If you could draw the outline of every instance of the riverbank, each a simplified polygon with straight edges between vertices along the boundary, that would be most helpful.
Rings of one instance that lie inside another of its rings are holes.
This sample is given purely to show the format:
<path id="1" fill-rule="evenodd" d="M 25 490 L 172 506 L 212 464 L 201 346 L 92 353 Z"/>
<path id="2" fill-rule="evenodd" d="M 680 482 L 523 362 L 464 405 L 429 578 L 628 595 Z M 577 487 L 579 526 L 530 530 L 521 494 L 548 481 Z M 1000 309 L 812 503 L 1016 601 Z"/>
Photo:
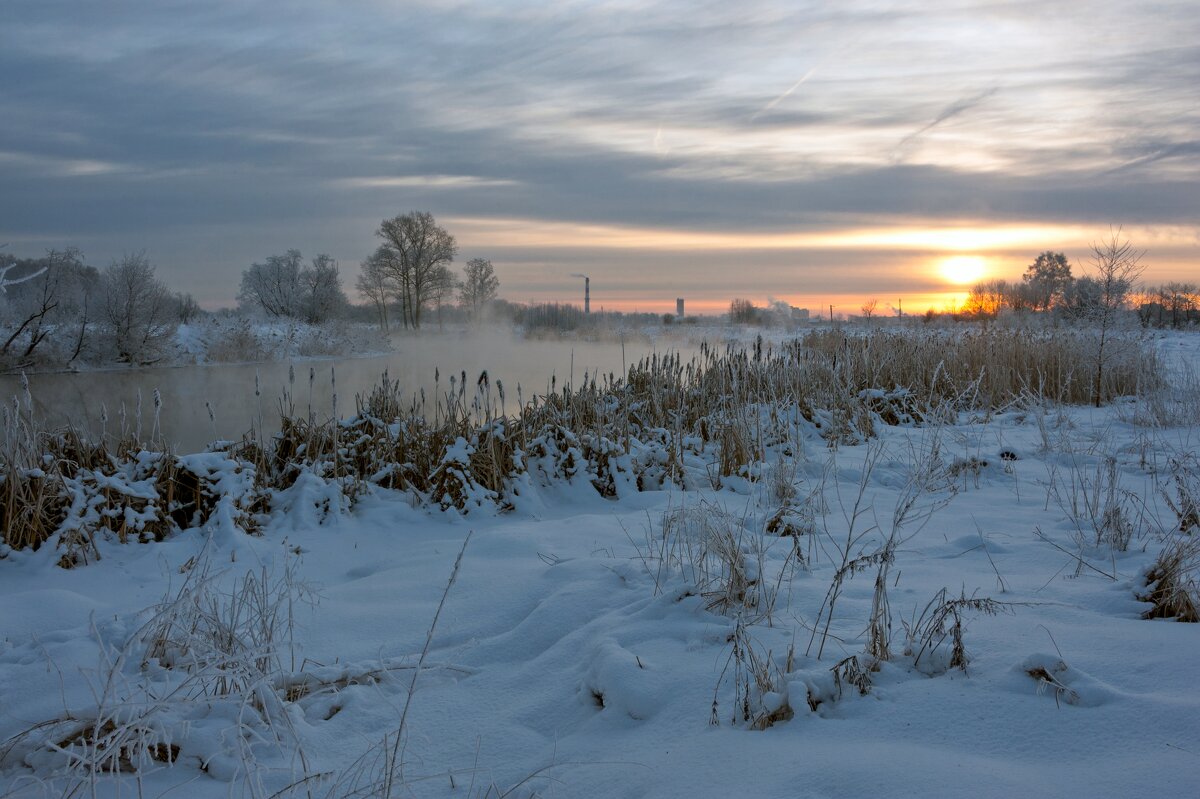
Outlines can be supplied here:
<path id="1" fill-rule="evenodd" d="M 1200 730 L 1192 688 L 1196 625 L 1149 617 L 1186 613 L 1197 561 L 1182 492 L 1200 491 L 1194 453 L 1198 420 L 1157 415 L 1175 396 L 1119 398 L 1102 408 L 1002 396 L 1003 383 L 978 384 L 965 347 L 937 376 L 900 393 L 846 391 L 839 406 L 820 407 L 822 357 L 761 366 L 752 353 L 710 362 L 705 381 L 662 359 L 617 385 L 582 386 L 514 420 L 481 424 L 461 442 L 420 428 L 386 390 L 357 423 L 291 432 L 284 460 L 238 461 L 228 449 L 182 457 L 175 485 L 198 483 L 196 507 L 179 491 L 179 522 L 153 523 L 144 501 L 112 516 L 118 483 L 145 497 L 138 474 L 114 473 L 78 511 L 95 513 L 84 559 L 61 569 L 70 541 L 0 556 L 0 743 L 0 786 L 19 796 L 57 796 L 75 786 L 203 797 L 395 795 L 698 796 L 723 795 L 960 795 L 967 781 L 978 796 L 1192 794 L 1200 776 L 1191 752 Z M 477 399 L 500 405 L 499 387 L 470 380 L 456 414 Z"/>

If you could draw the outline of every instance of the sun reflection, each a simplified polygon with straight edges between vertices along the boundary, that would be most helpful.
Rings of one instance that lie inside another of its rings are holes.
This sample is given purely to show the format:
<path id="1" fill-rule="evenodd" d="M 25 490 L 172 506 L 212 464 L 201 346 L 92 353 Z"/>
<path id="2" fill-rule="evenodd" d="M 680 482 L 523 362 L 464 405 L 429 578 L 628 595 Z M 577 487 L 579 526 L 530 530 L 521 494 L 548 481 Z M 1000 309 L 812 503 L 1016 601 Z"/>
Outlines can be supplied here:
<path id="1" fill-rule="evenodd" d="M 983 276 L 986 270 L 986 264 L 984 258 L 977 256 L 954 256 L 943 260 L 939 263 L 939 271 L 943 278 L 949 282 L 959 285 L 968 285 L 978 282 Z"/>

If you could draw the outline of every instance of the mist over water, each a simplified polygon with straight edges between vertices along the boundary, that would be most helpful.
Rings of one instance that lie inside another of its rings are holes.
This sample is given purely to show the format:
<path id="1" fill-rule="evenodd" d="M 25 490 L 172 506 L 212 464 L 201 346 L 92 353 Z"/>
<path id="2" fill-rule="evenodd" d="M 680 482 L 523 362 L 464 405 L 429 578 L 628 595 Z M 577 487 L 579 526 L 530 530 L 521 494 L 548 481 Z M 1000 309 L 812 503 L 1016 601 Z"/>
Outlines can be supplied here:
<path id="1" fill-rule="evenodd" d="M 522 339 L 505 328 L 396 337 L 393 353 L 377 357 L 319 359 L 239 364 L 213 364 L 28 375 L 34 415 L 43 426 L 58 427 L 70 424 L 91 434 L 137 432 L 146 440 L 155 432 L 154 390 L 158 390 L 162 401 L 157 433 L 180 452 L 198 451 L 216 439 L 238 439 L 259 425 L 270 434 L 278 429 L 280 402 L 289 387 L 289 369 L 295 370 L 290 392 L 296 412 L 304 416 L 310 407 L 319 420 L 332 415 L 336 378 L 337 413 L 343 417 L 354 413 L 356 395 L 368 392 L 386 372 L 408 398 L 425 390 L 428 407 L 433 408 L 435 390 L 449 391 L 451 375 L 458 382 L 465 371 L 469 397 L 484 369 L 494 389 L 498 380 L 505 386 L 507 412 L 512 415 L 518 408 L 518 384 L 525 399 L 548 392 L 552 378 L 560 389 L 566 382 L 580 382 L 585 373 L 622 376 L 626 366 L 651 353 L 681 352 L 688 359 L 696 348 L 676 340 L 651 341 L 641 338 L 595 341 Z M 13 396 L 25 402 L 18 374 L 0 376 L 0 396 L 11 406 Z M 140 428 L 137 412 L 139 391 L 141 398 Z"/>

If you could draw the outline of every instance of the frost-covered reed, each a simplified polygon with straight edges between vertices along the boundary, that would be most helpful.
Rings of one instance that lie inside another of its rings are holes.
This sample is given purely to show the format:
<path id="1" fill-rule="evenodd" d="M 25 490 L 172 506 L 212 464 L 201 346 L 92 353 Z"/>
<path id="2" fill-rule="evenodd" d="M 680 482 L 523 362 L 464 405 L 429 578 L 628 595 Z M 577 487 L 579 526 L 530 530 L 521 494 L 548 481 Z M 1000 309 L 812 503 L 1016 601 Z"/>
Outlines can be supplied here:
<path id="1" fill-rule="evenodd" d="M 176 456 L 157 433 L 142 441 L 139 426 L 130 434 L 91 440 L 75 431 L 39 430 L 28 398 L 6 410 L 4 447 L 0 457 L 0 512 L 7 547 L 37 547 L 54 536 L 65 551 L 63 566 L 86 562 L 98 532 L 146 542 L 205 522 L 217 514 L 252 532 L 256 514 L 270 507 L 272 492 L 288 489 L 305 473 L 328 482 L 350 500 L 375 487 L 408 491 L 416 502 L 466 512 L 482 507 L 512 507 L 537 484 L 586 481 L 605 497 L 667 485 L 719 484 L 730 476 L 758 479 L 768 451 L 814 431 L 833 447 L 870 440 L 878 425 L 918 425 L 966 410 L 984 413 L 1022 403 L 1084 403 L 1092 397 L 1087 365 L 1093 341 L 1082 331 L 1024 331 L 989 328 L 966 333 L 822 331 L 773 347 L 760 339 L 752 345 L 702 346 L 699 355 L 688 361 L 675 354 L 654 354 L 630 366 L 625 375 L 586 373 L 578 384 L 551 382 L 547 392 L 526 399 L 519 385 L 514 413 L 502 382 L 487 373 L 451 375 L 448 389 L 439 377 L 434 396 L 410 395 L 386 375 L 371 392 L 357 397 L 352 417 L 323 419 L 297 412 L 290 391 L 280 403 L 280 432 L 266 437 L 261 420 L 242 442 L 217 442 L 200 455 Z M 1106 365 L 1104 397 L 1132 394 L 1162 383 L 1152 351 L 1129 347 Z"/>

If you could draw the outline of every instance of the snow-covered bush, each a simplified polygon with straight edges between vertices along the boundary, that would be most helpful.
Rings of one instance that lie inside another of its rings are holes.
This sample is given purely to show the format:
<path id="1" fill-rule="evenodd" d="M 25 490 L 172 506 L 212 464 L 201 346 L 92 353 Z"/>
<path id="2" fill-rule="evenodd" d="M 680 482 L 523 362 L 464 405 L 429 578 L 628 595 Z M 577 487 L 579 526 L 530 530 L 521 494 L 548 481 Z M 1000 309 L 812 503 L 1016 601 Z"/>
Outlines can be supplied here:
<path id="1" fill-rule="evenodd" d="M 208 332 L 209 339 L 206 349 L 207 360 L 214 362 L 250 362 L 264 360 L 270 356 L 270 350 L 257 333 L 249 319 L 239 319 L 229 327 L 210 325 Z"/>

